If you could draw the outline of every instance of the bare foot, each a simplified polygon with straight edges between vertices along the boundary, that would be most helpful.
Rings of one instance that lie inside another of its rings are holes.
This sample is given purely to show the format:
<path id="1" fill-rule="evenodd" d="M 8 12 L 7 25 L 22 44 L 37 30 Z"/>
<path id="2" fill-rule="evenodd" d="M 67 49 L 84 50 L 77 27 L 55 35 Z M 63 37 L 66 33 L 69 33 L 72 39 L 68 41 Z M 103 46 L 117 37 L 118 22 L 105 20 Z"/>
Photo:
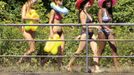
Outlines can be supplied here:
<path id="1" fill-rule="evenodd" d="M 64 66 L 64 67 L 67 71 L 72 72 L 72 68 L 69 66 Z"/>
<path id="2" fill-rule="evenodd" d="M 81 35 L 77 35 L 79 36 L 75 37 L 75 40 L 77 40 L 81 38 Z"/>
<path id="3" fill-rule="evenodd" d="M 99 69 L 96 69 L 92 72 L 97 73 L 99 73 L 103 71 Z"/>
<path id="4" fill-rule="evenodd" d="M 22 62 L 19 60 L 19 61 L 15 63 L 18 65 Z"/>

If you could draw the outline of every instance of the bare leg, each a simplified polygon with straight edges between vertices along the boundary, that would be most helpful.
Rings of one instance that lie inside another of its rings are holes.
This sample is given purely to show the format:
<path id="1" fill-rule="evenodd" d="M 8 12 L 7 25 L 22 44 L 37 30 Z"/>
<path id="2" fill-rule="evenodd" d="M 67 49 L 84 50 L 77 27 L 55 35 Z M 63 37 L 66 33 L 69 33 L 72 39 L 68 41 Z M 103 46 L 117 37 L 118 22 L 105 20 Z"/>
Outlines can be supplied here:
<path id="1" fill-rule="evenodd" d="M 112 56 L 118 56 L 117 52 L 117 48 L 115 44 L 115 41 L 109 41 L 109 44 L 112 50 Z M 117 68 L 119 65 L 118 58 L 113 58 L 114 64 Z M 111 33 L 108 37 L 108 39 L 115 39 L 114 35 L 112 34 Z"/>
<path id="2" fill-rule="evenodd" d="M 98 44 L 98 49 L 95 55 L 96 56 L 101 56 L 104 50 L 106 43 L 105 41 L 99 41 Z M 100 58 L 96 58 L 94 59 L 95 63 L 95 72 L 100 72 L 99 63 Z M 105 39 L 106 37 L 104 33 L 103 32 L 99 32 L 98 35 L 98 39 Z"/>
<path id="3" fill-rule="evenodd" d="M 59 71 L 61 66 L 62 66 L 62 57 L 57 57 L 56 59 L 58 60 L 56 60 L 58 65 Z M 59 56 L 63 55 L 62 52 L 61 48 L 62 50 L 61 45 L 58 49 L 58 55 L 61 55 Z"/>
<path id="4" fill-rule="evenodd" d="M 90 46 L 93 52 L 93 56 L 97 56 L 97 48 L 98 50 L 97 46 L 97 42 L 93 41 L 91 41 L 90 44 Z M 96 37 L 95 34 L 94 36 L 93 34 L 92 39 L 94 39 L 95 41 Z M 97 62 L 97 58 L 93 58 L 94 63 L 96 60 Z"/>
<path id="5" fill-rule="evenodd" d="M 76 52 L 74 53 L 76 54 L 80 54 L 85 47 L 86 43 L 86 41 L 80 41 L 79 47 L 78 48 Z M 72 57 L 67 66 L 68 71 L 71 71 L 72 70 L 71 67 L 74 62 L 76 58 L 77 57 Z M 85 40 L 86 38 L 86 34 L 82 34 L 80 40 Z"/>
<path id="6" fill-rule="evenodd" d="M 31 54 L 35 51 L 35 41 L 28 41 L 29 47 L 30 47 L 28 51 L 24 53 L 23 57 L 21 57 L 17 63 L 19 63 L 17 64 L 21 63 L 24 57 Z M 24 30 L 23 35 L 26 40 L 34 40 L 35 32 L 29 33 L 31 32 L 25 32 Z"/>
<path id="7" fill-rule="evenodd" d="M 58 50 L 58 55 L 63 55 L 64 54 L 65 42 L 63 41 L 63 44 L 58 48 L 59 52 Z M 57 58 L 58 62 L 58 66 L 61 67 L 62 65 L 62 57 L 59 57 Z M 61 37 L 61 39 L 64 40 L 64 34 L 62 34 Z"/>
<path id="8" fill-rule="evenodd" d="M 41 57 L 40 60 L 40 66 L 42 67 L 52 58 L 50 57 Z M 48 55 L 48 53 L 43 51 L 39 54 L 42 55 Z"/>

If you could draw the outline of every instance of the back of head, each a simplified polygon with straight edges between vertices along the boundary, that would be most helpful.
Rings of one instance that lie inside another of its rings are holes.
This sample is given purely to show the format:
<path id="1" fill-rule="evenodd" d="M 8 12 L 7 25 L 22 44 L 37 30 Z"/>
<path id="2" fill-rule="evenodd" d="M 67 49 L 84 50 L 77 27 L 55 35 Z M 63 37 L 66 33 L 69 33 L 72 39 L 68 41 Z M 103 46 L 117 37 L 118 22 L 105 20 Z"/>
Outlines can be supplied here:
<path id="1" fill-rule="evenodd" d="M 26 12 L 30 10 L 32 8 L 33 4 L 37 2 L 37 0 L 27 0 L 27 1 L 24 5 L 26 8 Z"/>
<path id="2" fill-rule="evenodd" d="M 85 0 L 81 3 L 80 8 L 81 11 L 82 9 L 83 11 L 84 7 L 88 1 L 89 0 Z"/>

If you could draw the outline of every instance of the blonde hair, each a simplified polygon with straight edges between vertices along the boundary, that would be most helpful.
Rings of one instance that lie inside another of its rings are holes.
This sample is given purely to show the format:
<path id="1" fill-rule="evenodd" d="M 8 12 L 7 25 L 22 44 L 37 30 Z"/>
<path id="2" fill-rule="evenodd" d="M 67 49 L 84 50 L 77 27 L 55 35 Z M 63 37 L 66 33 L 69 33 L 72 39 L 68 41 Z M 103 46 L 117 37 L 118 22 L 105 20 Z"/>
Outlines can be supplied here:
<path id="1" fill-rule="evenodd" d="M 32 0 L 27 0 L 23 6 L 21 10 L 22 19 L 23 21 L 23 19 L 29 11 L 31 8 L 31 6 L 33 2 Z"/>
<path id="2" fill-rule="evenodd" d="M 26 13 L 30 10 L 32 2 L 32 0 L 27 0 L 27 2 L 23 5 L 27 8 L 25 10 L 26 12 Z"/>

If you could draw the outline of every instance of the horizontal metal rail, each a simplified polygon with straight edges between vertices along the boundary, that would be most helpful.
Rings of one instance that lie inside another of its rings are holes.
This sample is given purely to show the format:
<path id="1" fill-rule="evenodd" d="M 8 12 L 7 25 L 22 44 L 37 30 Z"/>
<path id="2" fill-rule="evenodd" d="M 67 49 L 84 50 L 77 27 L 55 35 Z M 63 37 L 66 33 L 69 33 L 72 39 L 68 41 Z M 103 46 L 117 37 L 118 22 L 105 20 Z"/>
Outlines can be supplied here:
<path id="1" fill-rule="evenodd" d="M 86 41 L 86 40 L 81 40 L 77 39 L 79 40 L 74 39 L 70 39 L 60 40 L 55 40 L 41 39 L 30 40 L 22 39 L 0 39 L 0 41 L 15 41 L 13 42 L 17 41 L 15 42 L 19 41 L 17 42 L 22 41 L 33 41 L 40 42 L 53 41 Z M 87 39 L 88 42 L 89 41 L 114 41 L 125 42 L 123 41 L 128 42 L 134 42 L 134 39 Z"/>
<path id="2" fill-rule="evenodd" d="M 67 56 L 69 55 L 29 55 L 25 56 L 21 55 L 0 55 L 1 59 L 3 57 L 29 57 L 33 58 L 38 57 L 36 58 L 43 57 L 67 57 L 65 58 L 70 57 L 78 57 L 82 58 L 83 57 L 88 57 L 85 55 L 75 55 L 69 56 L 71 55 Z M 130 55 L 132 56 L 87 56 L 90 58 L 114 58 L 112 57 L 117 58 L 134 58 L 134 55 Z"/>
<path id="3" fill-rule="evenodd" d="M 66 24 L 0 24 L 0 26 L 82 26 L 82 24 L 79 24 L 70 23 Z M 134 23 L 87 23 L 83 25 L 96 26 L 102 25 L 107 26 L 111 25 L 110 26 L 112 25 L 113 26 L 134 26 Z"/>
<path id="4" fill-rule="evenodd" d="M 0 59 L 4 57 L 7 58 L 14 58 L 18 57 L 16 58 L 25 57 L 36 58 L 51 57 L 67 57 L 65 58 L 70 57 L 76 57 L 85 58 L 86 60 L 86 71 L 87 73 L 89 69 L 88 62 L 89 60 L 87 59 L 92 58 L 114 58 L 112 57 L 117 58 L 134 58 L 134 55 L 124 56 L 91 56 L 88 52 L 89 48 L 88 50 L 88 41 L 113 41 L 128 42 L 134 42 L 134 39 L 94 39 L 96 40 L 92 39 L 88 39 L 88 37 L 84 40 L 69 39 L 61 40 L 56 40 L 40 39 L 29 40 L 21 39 L 7 39 L 1 38 L 0 41 L 15 41 L 13 42 L 18 41 L 34 41 L 38 42 L 53 41 L 86 41 L 86 55 L 72 55 L 74 54 L 70 55 L 26 55 L 28 56 L 20 55 L 2 55 L 1 53 L 0 58 Z M 17 27 L 26 26 L 82 26 L 82 24 L 78 24 L 70 23 L 68 24 L 0 24 L 0 26 L 13 26 Z M 83 25 L 86 25 L 86 33 L 88 36 L 88 27 L 93 26 L 93 28 L 97 28 L 98 30 L 97 26 L 103 25 L 104 26 L 134 26 L 134 23 L 88 23 Z"/>

